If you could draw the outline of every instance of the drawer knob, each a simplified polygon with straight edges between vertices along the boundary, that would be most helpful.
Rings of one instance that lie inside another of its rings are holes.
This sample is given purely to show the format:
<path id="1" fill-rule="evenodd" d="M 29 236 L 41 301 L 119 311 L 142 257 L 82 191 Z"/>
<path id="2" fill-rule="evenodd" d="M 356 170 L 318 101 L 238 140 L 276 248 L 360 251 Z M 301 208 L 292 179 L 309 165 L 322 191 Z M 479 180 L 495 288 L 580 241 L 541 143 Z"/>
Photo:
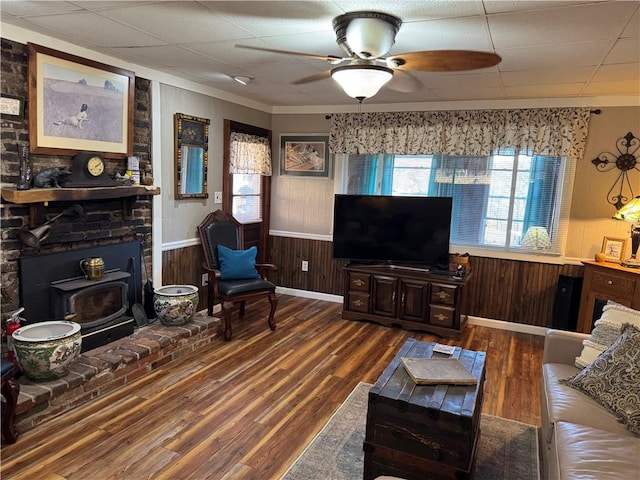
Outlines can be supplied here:
<path id="1" fill-rule="evenodd" d="M 359 300 L 355 300 L 351 303 L 356 306 L 359 307 L 363 305 L 364 305 L 364 301 L 363 303 L 362 301 L 358 299 Z"/>
<path id="2" fill-rule="evenodd" d="M 442 322 L 443 321 L 447 319 L 447 316 L 441 313 L 435 315 L 433 317 Z"/>
<path id="3" fill-rule="evenodd" d="M 359 279 L 355 280 L 353 282 L 354 285 L 360 287 L 364 285 L 365 283 L 365 282 Z"/>
<path id="4" fill-rule="evenodd" d="M 612 280 L 608 280 L 607 283 L 609 285 L 613 285 L 613 281 Z"/>

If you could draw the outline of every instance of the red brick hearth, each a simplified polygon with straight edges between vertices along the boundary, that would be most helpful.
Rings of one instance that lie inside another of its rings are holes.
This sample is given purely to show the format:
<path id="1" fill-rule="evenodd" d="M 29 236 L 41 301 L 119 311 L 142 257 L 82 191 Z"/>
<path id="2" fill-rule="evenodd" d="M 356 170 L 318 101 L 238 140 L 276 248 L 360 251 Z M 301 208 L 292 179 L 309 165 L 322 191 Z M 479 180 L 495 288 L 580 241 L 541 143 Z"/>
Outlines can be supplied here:
<path id="1" fill-rule="evenodd" d="M 219 319 L 207 316 L 205 311 L 196 314 L 192 322 L 181 327 L 165 327 L 157 322 L 137 329 L 132 335 L 83 353 L 71 364 L 69 373 L 64 377 L 55 381 L 34 383 L 24 377 L 20 377 L 21 390 L 18 401 L 17 412 L 17 430 L 23 433 L 48 420 L 95 399 L 135 380 L 164 364 L 210 343 L 217 334 Z"/>

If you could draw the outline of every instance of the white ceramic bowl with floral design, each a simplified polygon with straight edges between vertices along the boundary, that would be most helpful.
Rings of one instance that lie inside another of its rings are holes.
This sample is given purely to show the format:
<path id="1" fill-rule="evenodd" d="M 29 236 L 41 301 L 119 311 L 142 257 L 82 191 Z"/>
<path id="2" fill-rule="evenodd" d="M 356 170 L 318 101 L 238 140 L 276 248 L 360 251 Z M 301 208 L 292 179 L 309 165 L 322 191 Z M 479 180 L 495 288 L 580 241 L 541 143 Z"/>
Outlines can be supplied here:
<path id="1" fill-rule="evenodd" d="M 30 324 L 20 328 L 13 333 L 13 343 L 18 364 L 27 378 L 34 381 L 51 381 L 65 376 L 68 372 L 68 366 L 80 354 L 82 341 L 81 334 L 81 325 L 75 322 L 63 321 L 48 321 Z"/>
<path id="2" fill-rule="evenodd" d="M 166 326 L 176 326 L 183 325 L 191 321 L 197 308 L 199 300 L 199 292 L 197 287 L 192 285 L 169 285 L 158 288 L 154 290 L 154 310 L 161 323 Z"/>

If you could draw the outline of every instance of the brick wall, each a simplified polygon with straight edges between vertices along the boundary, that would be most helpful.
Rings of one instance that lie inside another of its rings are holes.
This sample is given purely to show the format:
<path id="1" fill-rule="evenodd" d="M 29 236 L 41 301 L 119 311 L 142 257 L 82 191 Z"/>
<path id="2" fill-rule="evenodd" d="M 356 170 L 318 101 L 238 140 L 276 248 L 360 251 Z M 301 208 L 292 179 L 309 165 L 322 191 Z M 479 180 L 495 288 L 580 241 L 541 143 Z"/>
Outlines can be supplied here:
<path id="1" fill-rule="evenodd" d="M 126 241 L 136 237 L 144 240 L 146 265 L 151 273 L 151 246 L 152 196 L 139 196 L 134 204 L 131 217 L 124 217 L 121 200 L 82 201 L 78 202 L 51 202 L 45 209 L 45 222 L 60 213 L 73 203 L 79 203 L 85 211 L 85 218 L 62 217 L 52 224 L 53 230 L 42 246 L 41 253 L 88 247 Z M 0 260 L 1 278 L 1 308 L 3 312 L 19 307 L 18 260 L 21 255 L 37 253 L 25 248 L 17 235 L 18 229 L 29 226 L 29 206 L 4 202 L 0 203 L 1 255 Z M 26 45 L 1 38 L 1 93 L 28 99 L 28 57 Z M 1 161 L 0 180 L 3 184 L 15 185 L 19 177 L 18 144 L 28 141 L 28 108 L 23 119 L 1 118 Z M 151 162 L 151 112 L 150 81 L 136 76 L 135 85 L 134 116 L 134 154 L 140 158 L 141 165 Z M 52 166 L 71 166 L 71 156 L 31 155 L 34 173 Z M 123 173 L 126 168 L 126 160 L 106 159 L 107 171 L 112 174 L 116 171 Z"/>

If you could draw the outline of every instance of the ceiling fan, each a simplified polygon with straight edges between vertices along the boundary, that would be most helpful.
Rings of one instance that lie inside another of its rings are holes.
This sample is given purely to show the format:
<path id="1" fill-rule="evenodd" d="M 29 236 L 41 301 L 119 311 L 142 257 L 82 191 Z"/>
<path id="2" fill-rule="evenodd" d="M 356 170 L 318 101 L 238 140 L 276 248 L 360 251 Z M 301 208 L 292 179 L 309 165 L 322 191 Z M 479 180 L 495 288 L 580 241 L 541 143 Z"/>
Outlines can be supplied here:
<path id="1" fill-rule="evenodd" d="M 439 50 L 411 52 L 385 57 L 395 42 L 395 37 L 402 24 L 401 18 L 386 13 L 370 11 L 355 11 L 338 16 L 333 19 L 333 27 L 336 34 L 336 43 L 347 53 L 346 57 L 330 55 L 325 56 L 306 53 L 240 45 L 235 47 L 275 53 L 294 55 L 326 61 L 335 67 L 329 70 L 297 80 L 292 84 L 303 84 L 323 79 L 331 76 L 340 84 L 346 94 L 356 99 L 360 102 L 375 95 L 397 73 L 401 75 L 408 71 L 449 72 L 487 68 L 497 64 L 502 60 L 499 55 L 489 52 L 466 50 Z"/>

